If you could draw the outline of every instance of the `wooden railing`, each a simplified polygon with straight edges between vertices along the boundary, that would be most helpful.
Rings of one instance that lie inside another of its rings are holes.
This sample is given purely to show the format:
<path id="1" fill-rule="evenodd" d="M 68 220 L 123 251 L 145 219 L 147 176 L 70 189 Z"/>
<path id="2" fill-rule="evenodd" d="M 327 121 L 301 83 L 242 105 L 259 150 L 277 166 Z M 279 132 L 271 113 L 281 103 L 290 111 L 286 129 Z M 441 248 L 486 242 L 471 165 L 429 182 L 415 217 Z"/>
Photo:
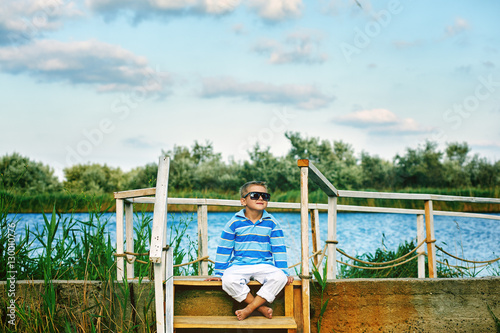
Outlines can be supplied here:
<path id="1" fill-rule="evenodd" d="M 316 253 L 320 250 L 319 229 L 319 211 L 328 211 L 327 225 L 328 229 L 327 238 L 327 279 L 336 279 L 336 244 L 337 212 L 355 212 L 378 213 L 411 214 L 416 216 L 417 232 L 417 245 L 425 239 L 427 252 L 423 244 L 418 250 L 418 278 L 425 278 L 425 253 L 429 257 L 428 261 L 429 277 L 437 277 L 434 225 L 434 216 L 448 216 L 493 219 L 500 221 L 500 216 L 488 214 L 445 211 L 437 211 L 433 209 L 433 201 L 440 201 L 472 203 L 500 204 L 500 199 L 426 194 L 349 191 L 337 190 L 332 186 L 327 185 L 326 180 L 310 161 L 300 160 L 298 166 L 307 171 L 309 178 L 316 182 L 325 183 L 322 188 L 328 196 L 328 204 L 312 203 L 305 203 L 269 202 L 268 208 L 273 209 L 301 210 L 301 220 L 311 216 L 312 252 Z M 155 204 L 156 188 L 145 189 L 115 192 L 117 221 L 117 254 L 128 252 L 134 252 L 133 227 L 133 204 Z M 208 256 L 208 220 L 207 216 L 208 206 L 218 206 L 241 207 L 240 200 L 185 198 L 168 198 L 168 205 L 192 205 L 197 206 L 198 242 L 198 258 Z M 374 199 L 411 200 L 422 201 L 422 209 L 408 209 L 384 207 L 373 207 L 337 204 L 337 197 Z M 128 279 L 134 278 L 133 262 L 127 263 L 125 271 L 125 261 L 123 257 L 117 256 L 117 276 L 120 281 L 126 273 Z M 301 254 L 302 264 L 309 255 L 308 237 L 301 236 L 303 242 Z M 200 275 L 208 275 L 208 261 L 203 261 L 199 270 Z M 302 272 L 309 272 L 308 264 L 303 264 Z M 306 236 L 309 229 L 306 222 L 304 232 Z"/>

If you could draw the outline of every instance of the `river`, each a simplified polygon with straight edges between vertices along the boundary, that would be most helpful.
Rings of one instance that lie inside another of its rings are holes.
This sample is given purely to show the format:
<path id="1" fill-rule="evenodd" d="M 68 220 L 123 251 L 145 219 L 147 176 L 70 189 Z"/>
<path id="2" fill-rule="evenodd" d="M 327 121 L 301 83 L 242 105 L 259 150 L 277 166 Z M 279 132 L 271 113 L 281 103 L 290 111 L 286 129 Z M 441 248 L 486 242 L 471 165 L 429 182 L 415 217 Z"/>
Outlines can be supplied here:
<path id="1" fill-rule="evenodd" d="M 368 252 L 372 253 L 378 248 L 384 248 L 395 251 L 399 245 L 405 241 L 410 241 L 416 237 L 416 215 L 406 214 L 362 213 L 346 213 L 340 212 L 337 219 L 337 237 L 339 248 L 351 255 L 359 255 Z M 500 256 L 500 221 L 486 219 L 439 216 L 435 216 L 435 234 L 437 245 L 456 256 L 472 260 L 488 260 Z M 300 213 L 271 212 L 280 222 L 285 234 L 290 265 L 300 261 Z M 214 260 L 219 236 L 224 224 L 232 217 L 233 213 L 221 212 L 208 212 L 209 257 Z M 175 213 L 168 216 L 169 227 L 182 221 L 190 223 L 186 232 L 192 240 L 197 240 L 197 220 L 196 213 Z M 18 238 L 22 235 L 25 225 L 29 225 L 32 231 L 37 225 L 40 229 L 43 224 L 43 214 L 17 214 L 16 218 Z M 108 221 L 107 228 L 114 246 L 116 241 L 116 219 L 114 213 L 104 213 L 100 220 Z M 323 247 L 327 232 L 327 213 L 320 213 L 320 235 Z M 89 214 L 83 213 L 73 214 L 73 220 L 89 221 Z M 451 265 L 464 264 L 449 257 L 449 261 Z M 438 250 L 438 261 L 441 254 Z M 13 217 L 12 213 L 9 218 Z"/>

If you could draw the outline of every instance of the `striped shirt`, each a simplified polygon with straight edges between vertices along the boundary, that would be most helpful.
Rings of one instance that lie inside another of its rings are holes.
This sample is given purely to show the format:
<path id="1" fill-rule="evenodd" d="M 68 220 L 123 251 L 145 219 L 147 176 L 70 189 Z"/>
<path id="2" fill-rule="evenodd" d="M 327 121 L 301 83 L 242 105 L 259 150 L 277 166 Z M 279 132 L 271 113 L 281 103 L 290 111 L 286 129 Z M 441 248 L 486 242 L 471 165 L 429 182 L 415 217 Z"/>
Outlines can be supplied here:
<path id="1" fill-rule="evenodd" d="M 240 265 L 269 264 L 281 268 L 288 277 L 287 266 L 287 257 L 283 231 L 274 217 L 265 211 L 264 211 L 261 219 L 255 223 L 246 218 L 244 214 L 245 210 L 243 209 L 237 213 L 233 217 L 225 226 L 222 232 L 216 254 L 215 271 L 215 275 L 222 276 L 225 269 L 233 265 Z"/>

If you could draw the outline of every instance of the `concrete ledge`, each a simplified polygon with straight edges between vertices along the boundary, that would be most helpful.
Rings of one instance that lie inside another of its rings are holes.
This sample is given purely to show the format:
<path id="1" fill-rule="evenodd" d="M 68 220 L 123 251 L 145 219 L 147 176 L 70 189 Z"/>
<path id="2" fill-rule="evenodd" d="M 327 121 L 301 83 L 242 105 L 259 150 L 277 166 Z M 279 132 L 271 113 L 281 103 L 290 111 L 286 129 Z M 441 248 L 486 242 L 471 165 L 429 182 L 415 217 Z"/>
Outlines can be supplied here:
<path id="1" fill-rule="evenodd" d="M 500 277 L 451 279 L 354 279 L 329 281 L 324 294 L 324 300 L 328 299 L 329 303 L 322 322 L 322 331 L 347 332 L 497 332 L 498 328 L 487 306 L 488 305 L 496 317 L 500 318 Z M 321 306 L 320 295 L 313 288 L 311 300 L 311 323 L 317 323 Z"/>
<path id="2" fill-rule="evenodd" d="M 322 332 L 495 332 L 500 331 L 488 309 L 488 305 L 496 317 L 500 319 L 500 277 L 452 279 L 354 279 L 329 281 L 323 296 L 329 303 L 322 319 Z M 176 298 L 176 315 L 186 315 L 208 309 L 218 315 L 231 315 L 234 310 L 234 303 L 218 286 L 197 288 L 186 286 L 180 286 Z M 57 296 L 58 306 L 76 314 L 89 305 L 84 303 L 84 296 L 92 303 L 107 296 L 102 283 L 97 281 L 54 281 Z M 43 281 L 16 281 L 16 302 L 23 305 L 40 304 L 40 295 L 43 290 Z M 145 280 L 140 284 L 136 281 L 130 281 L 134 286 L 135 305 L 138 310 L 137 316 L 154 311 L 154 305 L 146 306 L 152 298 L 153 283 Z M 321 296 L 318 286 L 313 282 L 311 289 L 311 332 L 317 332 L 317 324 L 321 307 Z M 5 313 L 5 305 L 8 300 L 5 282 L 0 282 L 0 313 Z M 126 310 L 117 316 L 125 320 L 130 319 L 130 300 Z M 279 299 L 275 305 L 277 315 L 283 312 Z"/>

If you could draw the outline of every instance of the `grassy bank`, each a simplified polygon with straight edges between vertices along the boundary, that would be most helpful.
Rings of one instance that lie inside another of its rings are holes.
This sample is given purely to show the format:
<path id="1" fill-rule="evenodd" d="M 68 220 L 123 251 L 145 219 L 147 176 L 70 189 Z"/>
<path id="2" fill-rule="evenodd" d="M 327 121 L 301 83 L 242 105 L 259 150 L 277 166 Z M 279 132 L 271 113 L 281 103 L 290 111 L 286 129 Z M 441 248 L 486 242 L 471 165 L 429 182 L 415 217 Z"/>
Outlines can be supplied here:
<path id="1" fill-rule="evenodd" d="M 4 191 L 0 191 L 0 199 L 9 202 L 8 213 L 33 213 L 50 212 L 55 205 L 59 211 L 74 212 L 89 212 L 89 202 L 93 202 L 92 211 L 115 211 L 115 201 L 112 194 L 91 194 L 87 193 L 77 194 L 66 192 L 38 194 L 27 193 L 17 194 Z M 398 192 L 403 193 L 434 194 L 444 195 L 500 198 L 500 188 L 488 189 L 475 188 L 451 189 L 422 188 L 418 190 L 412 189 L 406 189 Z M 414 200 L 363 199 L 339 197 L 338 203 L 342 205 L 354 205 L 375 207 L 388 207 L 414 209 L 423 209 L 423 202 Z M 435 210 L 496 213 L 500 212 L 500 204 L 483 204 L 452 202 L 441 202 L 437 201 L 433 203 Z M 168 197 L 185 198 L 239 199 L 238 192 L 192 191 L 179 191 L 171 190 Z M 300 191 L 293 190 L 286 192 L 277 192 L 272 194 L 272 201 L 283 202 L 300 202 Z M 327 203 L 327 196 L 320 190 L 309 193 L 309 199 L 310 203 Z M 168 210 L 172 212 L 189 211 L 196 211 L 196 207 L 189 205 L 170 205 Z M 234 211 L 234 207 L 209 207 L 209 211 Z M 147 211 L 153 211 L 153 204 L 143 204 L 140 209 Z"/>

